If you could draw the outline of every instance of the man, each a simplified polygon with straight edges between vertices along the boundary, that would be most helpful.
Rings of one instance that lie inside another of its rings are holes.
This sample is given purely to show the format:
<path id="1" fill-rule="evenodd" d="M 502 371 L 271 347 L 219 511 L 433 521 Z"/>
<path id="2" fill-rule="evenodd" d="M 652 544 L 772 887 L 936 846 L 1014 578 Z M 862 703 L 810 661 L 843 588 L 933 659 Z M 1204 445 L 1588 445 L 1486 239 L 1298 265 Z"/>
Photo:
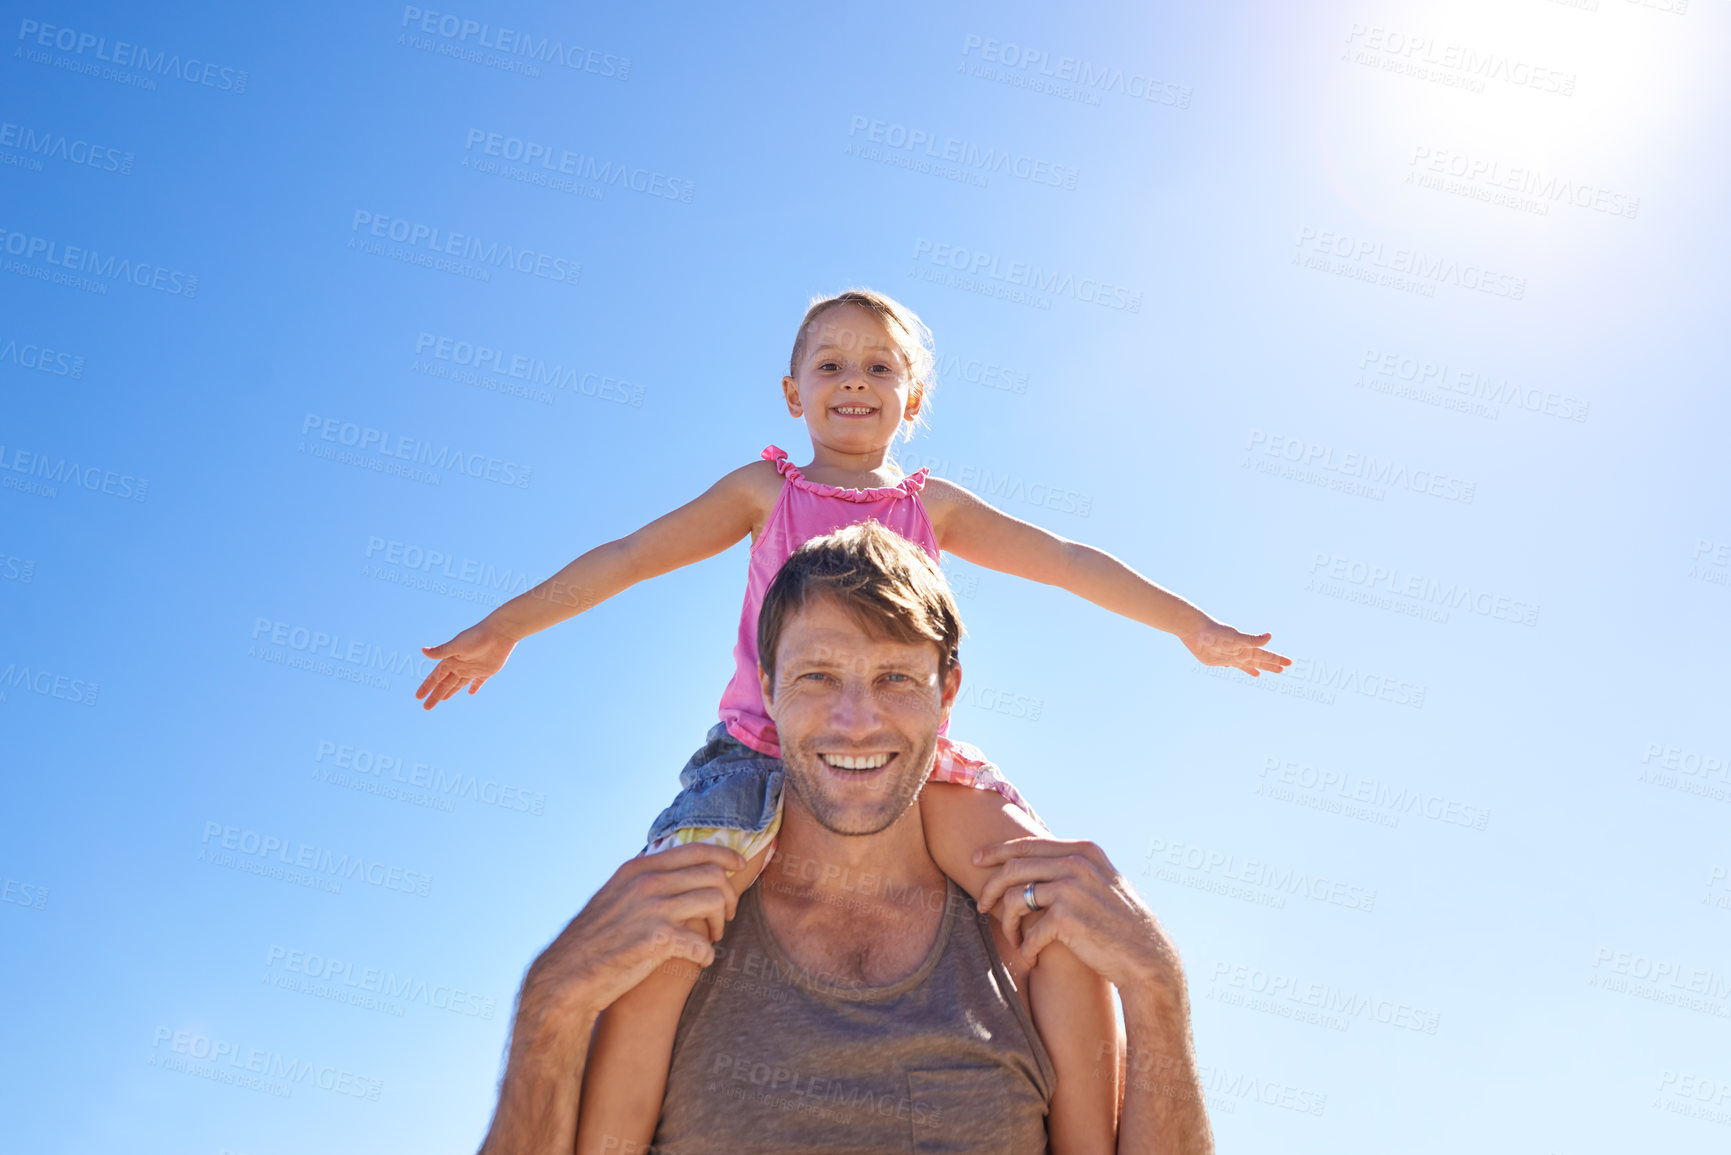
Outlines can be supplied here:
<path id="1" fill-rule="evenodd" d="M 709 968 L 679 1018 L 654 1144 L 663 1153 L 851 1150 L 1044 1151 L 1053 1070 L 1031 1021 L 1019 977 L 1044 946 L 1059 941 L 1120 991 L 1128 1043 L 1101 1039 L 1098 1077 L 1116 1080 L 1132 1069 L 1117 1121 L 1117 1151 L 1203 1153 L 1213 1149 L 1190 1037 L 1188 993 L 1176 951 L 1153 916 L 1096 846 L 1034 837 L 992 847 L 982 857 L 996 872 L 980 894 L 981 909 L 1000 908 L 997 921 L 980 919 L 963 891 L 939 872 L 926 850 L 916 798 L 931 770 L 938 730 L 959 691 L 959 617 L 941 578 L 922 552 L 891 532 L 867 522 L 806 543 L 777 576 L 761 610 L 764 699 L 781 739 L 788 794 L 775 858 L 756 887 L 739 896 L 727 876 L 746 865 L 728 849 L 694 844 L 624 864 L 531 967 L 521 989 L 505 1078 L 483 1155 L 644 1150 L 642 1137 L 597 1132 L 581 1101 L 586 1055 L 601 1012 L 659 968 L 685 958 Z M 1023 937 L 1021 919 L 1040 912 Z"/>

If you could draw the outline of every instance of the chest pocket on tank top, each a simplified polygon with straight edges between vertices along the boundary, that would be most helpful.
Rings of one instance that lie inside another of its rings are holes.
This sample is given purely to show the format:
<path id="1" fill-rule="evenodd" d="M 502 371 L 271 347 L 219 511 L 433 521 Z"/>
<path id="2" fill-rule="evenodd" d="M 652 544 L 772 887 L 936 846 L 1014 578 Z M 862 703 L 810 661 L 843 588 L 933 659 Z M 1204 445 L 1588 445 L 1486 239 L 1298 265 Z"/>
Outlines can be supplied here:
<path id="1" fill-rule="evenodd" d="M 921 1070 L 908 1072 L 909 1094 L 912 1105 L 912 1152 L 957 1155 L 1047 1150 L 1042 1118 L 1037 1139 L 1030 1147 L 1029 1136 L 1013 1136 L 1007 1071 L 994 1066 Z"/>

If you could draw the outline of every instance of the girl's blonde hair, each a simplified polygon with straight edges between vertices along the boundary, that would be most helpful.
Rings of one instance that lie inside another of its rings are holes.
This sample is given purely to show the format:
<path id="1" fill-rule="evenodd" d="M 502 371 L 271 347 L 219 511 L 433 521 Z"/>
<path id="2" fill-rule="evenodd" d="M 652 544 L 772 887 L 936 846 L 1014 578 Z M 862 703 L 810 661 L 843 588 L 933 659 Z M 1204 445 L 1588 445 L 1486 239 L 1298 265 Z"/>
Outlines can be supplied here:
<path id="1" fill-rule="evenodd" d="M 796 376 L 810 325 L 824 311 L 836 305 L 857 305 L 877 314 L 902 352 L 913 380 L 913 398 L 918 404 L 917 412 L 909 419 L 903 433 L 903 440 L 911 440 L 916 426 L 924 427 L 931 394 L 935 386 L 935 356 L 931 331 L 913 311 L 889 296 L 867 288 L 850 288 L 834 296 L 814 299 L 800 323 L 790 358 L 789 376 Z"/>

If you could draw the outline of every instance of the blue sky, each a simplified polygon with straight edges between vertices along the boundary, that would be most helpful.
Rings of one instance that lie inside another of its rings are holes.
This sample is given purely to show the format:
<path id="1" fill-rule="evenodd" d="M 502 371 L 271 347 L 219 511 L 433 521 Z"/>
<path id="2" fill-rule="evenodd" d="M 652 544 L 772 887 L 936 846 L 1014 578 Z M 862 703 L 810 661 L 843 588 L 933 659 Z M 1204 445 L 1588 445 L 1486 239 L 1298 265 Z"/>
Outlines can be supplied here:
<path id="1" fill-rule="evenodd" d="M 1453 3 L 884 7 L 574 12 L 549 4 L 140 12 L 121 5 L 9 5 L 0 91 L 0 663 L 7 805 L 0 807 L 0 975 L 11 994 L 0 1101 L 20 1149 L 242 1152 L 472 1148 L 484 1130 L 521 969 L 640 840 L 715 713 L 738 617 L 744 547 L 634 589 L 524 645 L 480 695 L 421 712 L 419 646 L 445 640 L 513 591 L 685 500 L 772 442 L 809 456 L 776 384 L 807 300 L 859 283 L 899 296 L 933 327 L 942 371 L 930 423 L 902 455 L 1055 532 L 1097 545 L 1301 662 L 1279 680 L 1204 672 L 1177 643 L 1063 593 L 961 563 L 950 566 L 969 633 L 954 733 L 987 749 L 1063 835 L 1097 839 L 1161 915 L 1190 969 L 1198 1050 L 1222 1149 L 1447 1151 L 1494 1132 L 1511 1151 L 1722 1150 L 1731 1108 L 1731 745 L 1723 655 L 1731 639 L 1731 515 L 1725 466 L 1725 140 L 1724 13 L 1685 0 Z M 316 864 L 347 855 L 368 865 L 333 889 Z"/>

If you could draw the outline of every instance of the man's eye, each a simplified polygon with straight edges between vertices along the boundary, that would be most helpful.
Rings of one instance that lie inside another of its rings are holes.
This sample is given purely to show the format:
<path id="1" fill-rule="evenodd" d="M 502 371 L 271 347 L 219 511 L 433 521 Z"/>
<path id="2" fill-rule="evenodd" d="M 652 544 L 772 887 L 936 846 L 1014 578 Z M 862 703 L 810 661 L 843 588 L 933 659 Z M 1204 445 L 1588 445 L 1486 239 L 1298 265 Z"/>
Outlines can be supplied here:
<path id="1" fill-rule="evenodd" d="M 902 673 L 889 673 L 884 675 L 884 680 L 900 683 L 904 683 L 912 681 L 909 675 Z"/>

